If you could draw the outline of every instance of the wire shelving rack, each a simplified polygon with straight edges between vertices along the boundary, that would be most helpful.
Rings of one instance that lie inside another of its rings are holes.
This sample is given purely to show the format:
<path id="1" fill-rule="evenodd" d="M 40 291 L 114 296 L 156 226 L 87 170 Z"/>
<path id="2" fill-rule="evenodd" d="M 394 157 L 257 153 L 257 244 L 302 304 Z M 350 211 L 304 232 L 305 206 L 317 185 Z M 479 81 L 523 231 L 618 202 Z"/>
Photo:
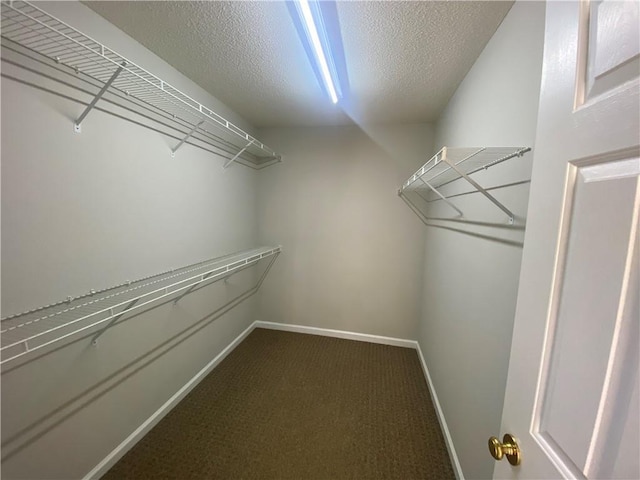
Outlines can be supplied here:
<path id="1" fill-rule="evenodd" d="M 179 90 L 111 49 L 26 1 L 18 0 L 5 1 L 1 2 L 1 37 L 68 67 L 78 74 L 86 75 L 102 84 L 102 88 L 74 123 L 74 130 L 80 134 L 82 122 L 106 92 L 114 89 L 125 95 L 140 101 L 185 123 L 190 129 L 176 146 L 171 149 L 172 156 L 193 136 L 198 133 L 198 140 L 217 147 L 220 142 L 234 146 L 235 152 L 224 164 L 225 168 L 243 158 L 243 164 L 256 169 L 260 169 L 281 161 L 281 156 L 264 144 L 231 122 Z"/>
<path id="2" fill-rule="evenodd" d="M 494 166 L 511 159 L 521 157 L 526 153 L 531 151 L 531 147 L 462 147 L 458 148 L 444 147 L 428 161 L 406 181 L 398 191 L 398 195 L 422 218 L 426 218 L 423 212 L 409 197 L 406 193 L 426 190 L 434 195 L 437 201 L 444 201 L 462 217 L 464 216 L 463 212 L 457 207 L 443 191 L 444 187 L 458 180 L 463 179 L 471 185 L 475 190 L 483 195 L 507 215 L 510 224 L 514 224 L 514 214 L 491 194 L 489 190 L 480 185 L 471 175 Z"/>
<path id="3" fill-rule="evenodd" d="M 122 284 L 98 291 L 93 290 L 86 294 L 25 312 L 0 319 L 0 365 L 63 340 L 69 337 L 101 325 L 102 327 L 93 337 L 93 343 L 122 316 L 164 298 L 174 296 L 174 304 L 198 286 L 205 286 L 230 276 L 240 271 L 253 266 L 263 259 L 270 258 L 269 263 L 252 290 L 257 291 L 277 257 L 281 252 L 281 247 L 263 247 L 205 261 Z"/>

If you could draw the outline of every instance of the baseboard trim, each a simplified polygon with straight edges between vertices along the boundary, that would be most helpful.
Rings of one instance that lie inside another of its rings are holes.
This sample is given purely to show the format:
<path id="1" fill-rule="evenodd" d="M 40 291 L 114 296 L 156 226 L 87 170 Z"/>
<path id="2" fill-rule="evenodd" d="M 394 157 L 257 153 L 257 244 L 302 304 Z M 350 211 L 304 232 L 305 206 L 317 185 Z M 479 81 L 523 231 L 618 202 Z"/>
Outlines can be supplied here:
<path id="1" fill-rule="evenodd" d="M 462 470 L 448 426 L 442 409 L 425 360 L 418 342 L 415 342 L 415 347 L 418 354 L 423 371 L 431 396 L 444 437 L 447 448 L 456 477 L 459 480 L 464 480 L 464 476 Z"/>
<path id="2" fill-rule="evenodd" d="M 82 480 L 93 480 L 101 477 L 165 416 L 256 328 L 260 328 L 324 336 L 416 349 L 442 431 L 455 474 L 458 480 L 465 480 L 462 471 L 451 436 L 422 352 L 418 341 L 411 340 L 315 327 L 261 321 L 254 322 L 248 327 L 155 412 L 88 473 L 84 476 Z"/>
<path id="3" fill-rule="evenodd" d="M 256 328 L 260 328 L 300 333 L 332 337 L 366 342 L 371 343 L 382 344 L 410 348 L 416 348 L 416 342 L 412 340 L 381 336 L 347 331 L 337 330 L 316 327 L 261 321 L 257 320 L 254 324 Z"/>
<path id="4" fill-rule="evenodd" d="M 91 480 L 100 478 L 167 414 L 196 386 L 232 351 L 251 333 L 255 327 L 255 321 L 237 337 L 178 391 L 144 422 L 88 473 L 83 478 L 83 480 Z"/>

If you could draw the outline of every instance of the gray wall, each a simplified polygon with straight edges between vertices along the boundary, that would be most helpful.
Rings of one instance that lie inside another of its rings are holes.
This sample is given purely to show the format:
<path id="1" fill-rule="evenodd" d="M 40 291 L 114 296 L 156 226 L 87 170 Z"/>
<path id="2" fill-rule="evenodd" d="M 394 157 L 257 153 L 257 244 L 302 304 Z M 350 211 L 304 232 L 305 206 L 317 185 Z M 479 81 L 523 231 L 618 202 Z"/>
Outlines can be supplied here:
<path id="1" fill-rule="evenodd" d="M 514 228 L 506 225 L 506 216 L 479 194 L 458 197 L 455 202 L 471 222 L 434 221 L 434 226 L 426 228 L 423 308 L 418 337 L 466 479 L 492 477 L 493 462 L 486 448 L 487 437 L 504 433 L 499 431 L 509 358 L 528 198 L 528 184 L 496 190 L 494 195 L 518 215 Z M 436 127 L 436 147 L 450 146 L 534 146 L 543 46 L 544 4 L 517 1 L 470 71 L 443 113 Z M 494 167 L 476 178 L 486 186 L 496 186 L 530 178 L 532 154 Z M 451 212 L 442 202 L 429 213 L 434 216 L 451 216 Z"/>
<path id="2" fill-rule="evenodd" d="M 282 242 L 286 251 L 274 266 L 261 291 L 260 320 L 312 326 L 403 338 L 415 339 L 420 309 L 424 231 L 422 225 L 396 194 L 398 186 L 423 163 L 432 149 L 432 130 L 430 125 L 409 125 L 405 126 L 368 128 L 366 132 L 356 127 L 271 129 L 260 132 L 261 138 L 285 156 L 285 163 L 265 170 L 259 181 L 259 232 L 262 243 Z"/>
<path id="3" fill-rule="evenodd" d="M 455 95 L 434 131 L 430 125 L 365 128 L 270 129 L 259 132 L 259 138 L 285 156 L 285 162 L 257 173 L 237 165 L 223 172 L 221 159 L 188 145 L 172 160 L 167 153 L 176 140 L 101 112 L 91 112 L 80 136 L 72 132 L 72 120 L 83 108 L 78 104 L 5 78 L 2 82 L 2 315 L 210 257 L 262 244 L 283 243 L 284 249 L 257 297 L 220 316 L 211 313 L 245 287 L 251 275 L 193 293 L 176 306 L 164 305 L 123 323 L 104 334 L 96 349 L 86 337 L 33 361 L 2 369 L 2 466 L 4 478 L 78 478 L 89 471 L 255 319 L 313 326 L 419 340 L 467 478 L 491 477 L 492 462 L 486 451 L 486 437 L 499 433 L 523 234 L 528 191 L 526 186 L 503 189 L 496 194 L 520 215 L 516 228 L 504 228 L 504 215 L 476 194 L 457 201 L 468 218 L 498 226 L 439 221 L 440 228 L 424 226 L 396 195 L 397 187 L 441 145 L 533 145 L 542 52 L 543 6 L 517 2 Z M 249 129 L 247 124 L 187 79 L 81 4 L 60 2 L 43 6 Z M 529 177 L 531 156 L 491 169 L 482 180 L 494 185 Z M 433 215 L 448 215 L 445 206 L 435 206 Z"/>
<path id="4" fill-rule="evenodd" d="M 5 77 L 2 81 L 2 316 L 123 282 L 231 252 L 257 246 L 257 172 L 238 165 L 222 170 L 223 158 L 186 145 L 171 159 L 168 150 L 176 141 L 151 130 L 97 110 L 86 118 L 81 135 L 73 133 L 72 120 L 84 109 L 81 105 Z M 8 364 L 2 368 L 2 478 L 79 478 L 88 472 L 256 319 L 255 297 L 222 315 L 215 311 L 248 287 L 253 276 L 248 272 L 190 294 L 178 303 L 159 306 L 109 329 L 94 348 L 88 337 L 78 338 L 65 347 Z M 247 128 L 247 124 L 176 71 L 80 3 L 46 3 L 42 7 L 124 54 Z M 42 85 L 74 96 L 74 90 L 61 88 L 32 75 L 26 76 Z M 3 62 L 3 75 L 20 76 L 26 73 Z"/>

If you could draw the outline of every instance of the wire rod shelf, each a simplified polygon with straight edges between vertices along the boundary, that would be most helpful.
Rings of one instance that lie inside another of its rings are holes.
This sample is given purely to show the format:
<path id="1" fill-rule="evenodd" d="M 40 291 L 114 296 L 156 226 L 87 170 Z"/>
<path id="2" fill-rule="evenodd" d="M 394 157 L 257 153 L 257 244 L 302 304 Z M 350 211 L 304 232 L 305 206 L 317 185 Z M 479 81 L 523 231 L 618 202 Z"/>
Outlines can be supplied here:
<path id="1" fill-rule="evenodd" d="M 271 261 L 256 288 L 258 288 L 271 265 L 281 251 L 281 246 L 275 247 L 263 247 L 205 261 L 183 267 L 97 291 L 93 290 L 86 294 L 76 297 L 68 297 L 66 300 L 0 319 L 0 354 L 0 365 L 32 352 L 61 341 L 68 337 L 103 324 L 107 324 L 94 338 L 94 342 L 101 334 L 123 315 L 159 300 L 176 294 L 175 303 L 199 285 L 228 277 L 242 270 L 257 264 L 260 260 L 271 257 Z"/>
<path id="2" fill-rule="evenodd" d="M 471 177 L 473 174 L 514 158 L 522 157 L 526 153 L 531 151 L 531 147 L 462 147 L 458 148 L 444 147 L 428 161 L 403 184 L 398 193 L 409 205 L 415 211 L 421 211 L 405 194 L 411 191 L 418 192 L 425 189 L 435 194 L 437 200 L 444 201 L 462 217 L 464 213 L 450 201 L 448 196 L 444 195 L 442 188 L 462 178 L 473 186 L 476 192 L 481 193 L 508 216 L 510 225 L 514 223 L 514 214 L 493 196 L 490 192 Z M 419 194 L 421 198 L 427 202 L 433 201 Z"/>
<path id="3" fill-rule="evenodd" d="M 121 55 L 26 1 L 13 0 L 1 2 L 1 24 L 0 29 L 2 37 L 72 69 L 78 74 L 83 74 L 101 82 L 102 88 L 75 123 L 74 127 L 77 133 L 81 131 L 81 123 L 106 91 L 113 89 L 147 104 L 189 125 L 191 129 L 186 135 L 171 151 L 171 156 L 197 131 L 203 134 L 199 139 L 204 142 L 214 144 L 211 138 L 220 138 L 235 145 L 235 152 L 225 164 L 226 168 L 241 156 L 248 159 L 258 169 L 281 161 L 281 156 L 263 143 L 217 113 Z"/>

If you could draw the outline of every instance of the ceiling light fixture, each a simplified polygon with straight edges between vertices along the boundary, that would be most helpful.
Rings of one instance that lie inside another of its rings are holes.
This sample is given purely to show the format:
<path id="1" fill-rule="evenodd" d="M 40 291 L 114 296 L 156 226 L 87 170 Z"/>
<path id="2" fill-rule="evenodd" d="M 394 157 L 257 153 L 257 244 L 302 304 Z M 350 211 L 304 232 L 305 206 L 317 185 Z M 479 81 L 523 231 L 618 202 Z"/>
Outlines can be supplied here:
<path id="1" fill-rule="evenodd" d="M 313 50 L 323 81 L 331 99 L 335 105 L 338 101 L 337 91 L 331 73 L 329 62 L 331 58 L 328 49 L 328 44 L 326 53 L 320 38 L 319 29 L 314 20 L 310 4 L 308 0 L 296 0 L 295 3 L 305 26 L 305 30 L 307 34 L 309 43 L 312 45 Z M 322 23 L 320 20 L 319 24 L 322 28 Z M 324 36 L 326 39 L 326 33 L 323 32 Z"/>

